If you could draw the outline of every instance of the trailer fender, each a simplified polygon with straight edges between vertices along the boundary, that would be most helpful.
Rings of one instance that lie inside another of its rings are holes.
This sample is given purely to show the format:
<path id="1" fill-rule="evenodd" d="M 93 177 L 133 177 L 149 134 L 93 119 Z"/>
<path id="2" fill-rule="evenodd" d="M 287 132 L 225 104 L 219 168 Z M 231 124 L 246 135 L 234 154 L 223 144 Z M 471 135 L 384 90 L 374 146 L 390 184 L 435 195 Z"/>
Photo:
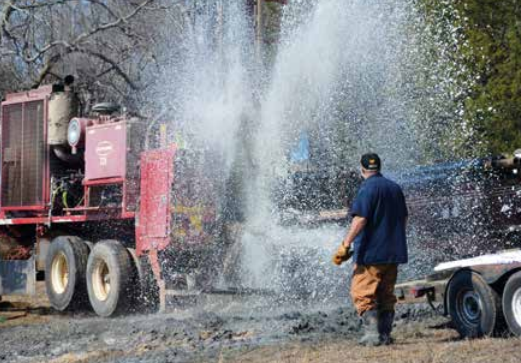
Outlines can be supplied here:
<path id="1" fill-rule="evenodd" d="M 476 266 L 471 269 L 481 275 L 484 280 L 491 286 L 495 286 L 501 289 L 505 286 L 504 285 L 510 276 L 519 271 L 521 271 L 521 264 L 496 264 L 492 265 L 488 265 Z"/>

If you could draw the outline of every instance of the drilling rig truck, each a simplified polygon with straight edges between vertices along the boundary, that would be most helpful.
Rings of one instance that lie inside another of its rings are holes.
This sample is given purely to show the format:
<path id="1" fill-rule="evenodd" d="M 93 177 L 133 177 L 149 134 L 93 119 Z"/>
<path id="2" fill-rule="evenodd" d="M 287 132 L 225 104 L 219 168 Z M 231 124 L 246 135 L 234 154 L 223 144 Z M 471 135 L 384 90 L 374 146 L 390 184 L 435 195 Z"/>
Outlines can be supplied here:
<path id="1" fill-rule="evenodd" d="M 71 309 L 93 309 L 99 316 L 108 317 L 150 300 L 163 309 L 166 297 L 172 286 L 180 283 L 173 277 L 186 276 L 198 269 L 211 250 L 219 223 L 211 191 L 211 176 L 199 174 L 193 169 L 187 152 L 165 142 L 154 149 L 145 149 L 145 135 L 149 126 L 145 120 L 121 114 L 115 104 L 105 103 L 94 105 L 90 117 L 79 117 L 78 101 L 70 79 L 68 84 L 47 85 L 28 91 L 7 95 L 1 105 L 1 142 L 0 251 L 0 295 L 35 295 L 37 280 L 45 280 L 46 292 L 52 307 L 60 311 Z"/>

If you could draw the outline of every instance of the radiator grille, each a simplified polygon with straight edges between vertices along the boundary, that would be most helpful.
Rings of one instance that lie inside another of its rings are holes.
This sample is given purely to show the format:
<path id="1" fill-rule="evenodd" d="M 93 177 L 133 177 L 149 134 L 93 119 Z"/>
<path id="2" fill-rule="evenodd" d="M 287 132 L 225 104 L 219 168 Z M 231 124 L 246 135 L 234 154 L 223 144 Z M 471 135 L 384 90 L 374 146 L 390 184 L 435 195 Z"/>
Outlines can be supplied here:
<path id="1" fill-rule="evenodd" d="M 44 114 L 43 101 L 36 101 L 18 105 L 4 106 L 2 128 L 2 207 L 17 207 L 38 206 L 43 205 L 42 194 L 44 151 L 44 124 L 43 120 Z"/>

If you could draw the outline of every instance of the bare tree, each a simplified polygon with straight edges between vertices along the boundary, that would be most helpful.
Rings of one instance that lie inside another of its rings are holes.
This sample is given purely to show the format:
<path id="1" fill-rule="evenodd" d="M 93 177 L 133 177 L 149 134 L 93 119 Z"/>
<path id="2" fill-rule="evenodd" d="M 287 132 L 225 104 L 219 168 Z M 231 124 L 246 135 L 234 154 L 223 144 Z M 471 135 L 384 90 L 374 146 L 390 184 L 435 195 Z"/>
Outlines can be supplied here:
<path id="1" fill-rule="evenodd" d="M 0 79 L 10 78 L 10 86 L 17 82 L 17 88 L 33 87 L 53 80 L 60 79 L 69 74 L 76 74 L 84 87 L 97 98 L 107 98 L 126 103 L 131 104 L 134 95 L 146 85 L 142 75 L 145 68 L 154 63 L 156 47 L 154 41 L 157 24 L 160 24 L 167 8 L 160 0 L 4 0 L 0 5 Z"/>

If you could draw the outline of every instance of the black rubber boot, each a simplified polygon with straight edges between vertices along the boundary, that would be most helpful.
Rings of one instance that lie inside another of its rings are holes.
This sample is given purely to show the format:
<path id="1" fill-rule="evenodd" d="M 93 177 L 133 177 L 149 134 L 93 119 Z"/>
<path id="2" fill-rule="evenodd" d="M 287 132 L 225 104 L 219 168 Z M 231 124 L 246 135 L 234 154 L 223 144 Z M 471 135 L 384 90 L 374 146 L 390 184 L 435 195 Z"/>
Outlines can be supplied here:
<path id="1" fill-rule="evenodd" d="M 369 346 L 373 346 L 373 347 L 381 345 L 378 329 L 378 312 L 375 310 L 369 310 L 364 313 L 362 317 L 364 326 L 364 335 L 359 341 L 359 345 Z"/>
<path id="2" fill-rule="evenodd" d="M 381 344 L 385 345 L 389 345 L 395 343 L 391 336 L 395 314 L 395 311 L 382 311 L 378 313 L 378 331 Z"/>

